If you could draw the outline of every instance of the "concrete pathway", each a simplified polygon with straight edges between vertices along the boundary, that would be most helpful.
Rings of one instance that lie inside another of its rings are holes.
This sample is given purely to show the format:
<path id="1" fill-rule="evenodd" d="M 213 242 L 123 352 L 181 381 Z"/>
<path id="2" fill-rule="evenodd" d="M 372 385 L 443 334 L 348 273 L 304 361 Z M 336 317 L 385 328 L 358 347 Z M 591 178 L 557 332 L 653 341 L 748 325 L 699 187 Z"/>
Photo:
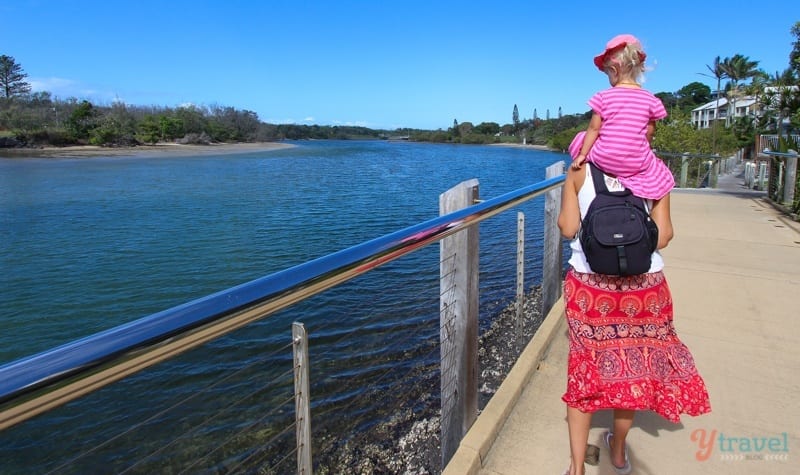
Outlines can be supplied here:
<path id="1" fill-rule="evenodd" d="M 759 474 L 800 473 L 800 278 L 800 225 L 779 213 L 760 194 L 746 190 L 736 173 L 720 179 L 720 190 L 675 191 L 671 200 L 676 237 L 664 252 L 667 278 L 675 301 L 675 324 L 679 335 L 693 353 L 711 396 L 712 413 L 696 418 L 684 417 L 680 424 L 672 424 L 651 413 L 639 413 L 628 439 L 634 474 Z M 560 400 L 566 385 L 567 336 L 563 318 L 563 302 L 559 301 L 500 389 L 468 433 L 444 473 L 493 475 L 562 474 L 570 462 L 564 404 Z M 600 436 L 610 424 L 610 412 L 596 413 L 588 442 L 601 447 L 599 466 L 587 466 L 587 474 L 614 474 Z"/>

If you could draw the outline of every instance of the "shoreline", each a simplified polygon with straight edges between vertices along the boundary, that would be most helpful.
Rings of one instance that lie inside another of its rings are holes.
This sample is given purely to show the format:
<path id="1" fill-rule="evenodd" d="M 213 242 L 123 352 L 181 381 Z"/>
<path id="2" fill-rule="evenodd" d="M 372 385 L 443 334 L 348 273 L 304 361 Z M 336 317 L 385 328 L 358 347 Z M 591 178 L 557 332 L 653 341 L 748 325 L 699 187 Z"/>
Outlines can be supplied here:
<path id="1" fill-rule="evenodd" d="M 147 156 L 147 157 L 164 156 L 174 157 L 224 154 L 224 155 L 270 151 L 291 148 L 296 145 L 278 142 L 257 142 L 255 143 L 226 143 L 203 145 L 168 143 L 161 143 L 128 147 L 107 147 L 86 145 L 80 146 L 29 148 L 14 148 L 0 149 L 0 158 L 85 158 Z"/>
<path id="2" fill-rule="evenodd" d="M 510 143 L 494 143 L 488 145 L 495 146 L 514 148 L 530 149 L 542 151 L 561 152 L 561 150 L 556 149 L 543 145 L 526 144 Z"/>
<path id="3" fill-rule="evenodd" d="M 88 145 L 77 145 L 60 147 L 0 148 L 0 159 L 37 158 L 100 158 L 123 157 L 180 157 L 203 156 L 218 154 L 223 155 L 264 152 L 296 147 L 296 145 L 279 142 L 231 143 L 223 143 L 202 145 L 161 142 L 156 144 L 121 147 L 108 147 Z M 543 145 L 522 144 L 510 143 L 495 143 L 486 145 L 501 147 L 526 149 L 559 153 L 562 151 Z"/>

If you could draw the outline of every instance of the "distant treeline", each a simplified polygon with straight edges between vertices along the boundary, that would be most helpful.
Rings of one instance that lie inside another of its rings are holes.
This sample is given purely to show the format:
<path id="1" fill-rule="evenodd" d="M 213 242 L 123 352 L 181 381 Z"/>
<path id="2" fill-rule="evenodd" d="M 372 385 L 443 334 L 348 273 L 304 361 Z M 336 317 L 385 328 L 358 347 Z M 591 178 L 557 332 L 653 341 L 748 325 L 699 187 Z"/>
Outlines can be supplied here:
<path id="1" fill-rule="evenodd" d="M 486 122 L 474 125 L 470 122 L 456 123 L 447 130 L 428 130 L 404 128 L 393 130 L 373 129 L 365 127 L 286 124 L 273 124 L 262 122 L 255 112 L 221 105 L 165 107 L 129 105 L 119 102 L 108 105 L 96 105 L 86 100 L 53 98 L 49 92 L 37 92 L 0 98 L 0 147 L 68 146 L 73 145 L 128 146 L 166 142 L 196 144 L 315 139 L 385 139 L 400 138 L 415 141 L 479 144 L 526 141 L 531 144 L 548 145 L 555 134 L 588 122 L 589 114 L 564 116 L 557 119 L 522 121 L 515 126 Z"/>
<path id="2" fill-rule="evenodd" d="M 511 143 L 524 143 L 565 150 L 575 133 L 586 128 L 592 113 L 566 115 L 551 119 L 532 119 L 502 126 L 494 122 L 471 123 L 454 121 L 449 129 L 430 130 L 410 129 L 383 130 L 364 127 L 287 124 L 271 124 L 260 121 L 255 112 L 221 105 L 166 107 L 129 105 L 121 103 L 97 105 L 85 100 L 53 98 L 49 92 L 36 92 L 0 98 L 0 147 L 26 147 L 79 145 L 128 146 L 166 142 L 197 144 L 316 139 L 386 139 L 399 138 L 415 141 L 470 144 Z M 710 130 L 696 130 L 690 125 L 685 111 L 673 108 L 667 122 L 658 125 L 655 147 L 664 150 L 696 150 L 710 153 Z M 732 129 L 720 131 L 717 141 L 721 150 L 733 150 L 742 145 L 741 139 L 737 140 Z M 738 136 L 753 137 L 751 129 Z"/>
<path id="3" fill-rule="evenodd" d="M 255 112 L 217 105 L 207 106 L 194 105 L 175 107 L 135 106 L 117 103 L 105 106 L 75 99 L 62 100 L 54 99 L 48 91 L 0 98 L 0 147 L 92 145 L 111 146 L 129 146 L 162 142 L 173 142 L 193 144 L 244 142 L 264 142 L 288 139 L 324 139 L 385 138 L 393 134 L 387 131 L 373 130 L 365 127 L 282 124 L 271 124 L 260 121 Z"/>
<path id="4" fill-rule="evenodd" d="M 0 54 L 0 147 L 67 146 L 71 145 L 130 146 L 168 142 L 196 144 L 314 139 L 400 139 L 419 141 L 470 144 L 481 144 L 505 142 L 541 145 L 564 150 L 577 132 L 586 128 L 592 112 L 562 116 L 560 107 L 556 119 L 550 119 L 549 109 L 544 120 L 539 118 L 535 108 L 531 119 L 521 121 L 517 105 L 512 106 L 511 123 L 503 125 L 493 122 L 474 123 L 453 121 L 452 128 L 435 130 L 399 129 L 391 131 L 352 126 L 331 126 L 265 123 L 252 111 L 217 105 L 205 106 L 190 105 L 175 107 L 141 106 L 115 102 L 110 105 L 96 105 L 87 100 L 54 98 L 50 92 L 31 92 L 31 85 L 26 81 L 27 75 L 13 57 Z M 694 81 L 675 93 L 657 93 L 670 111 L 670 118 L 658 125 L 654 147 L 663 151 L 681 151 L 710 152 L 712 147 L 719 151 L 730 151 L 753 143 L 755 125 L 752 119 L 737 121 L 710 140 L 708 130 L 695 130 L 689 120 L 689 110 L 711 99 L 710 88 Z"/>

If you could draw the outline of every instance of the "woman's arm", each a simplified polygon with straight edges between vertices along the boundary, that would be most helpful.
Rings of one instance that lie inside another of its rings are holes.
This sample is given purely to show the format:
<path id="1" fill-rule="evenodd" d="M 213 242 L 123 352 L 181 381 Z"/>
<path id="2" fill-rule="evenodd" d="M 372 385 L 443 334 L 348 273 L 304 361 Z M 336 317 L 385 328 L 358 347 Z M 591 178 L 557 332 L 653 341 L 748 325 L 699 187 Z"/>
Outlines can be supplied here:
<path id="1" fill-rule="evenodd" d="M 573 239 L 580 228 L 580 210 L 578 202 L 578 191 L 583 182 L 580 179 L 585 177 L 585 171 L 581 170 L 575 170 L 570 167 L 567 171 L 567 175 L 562 189 L 560 213 L 558 219 L 558 223 L 562 236 L 569 239 Z"/>
<path id="2" fill-rule="evenodd" d="M 670 209 L 670 195 L 668 194 L 661 199 L 654 202 L 651 212 L 651 216 L 657 226 L 659 231 L 657 249 L 665 248 L 674 236 L 674 232 L 671 220 Z"/>

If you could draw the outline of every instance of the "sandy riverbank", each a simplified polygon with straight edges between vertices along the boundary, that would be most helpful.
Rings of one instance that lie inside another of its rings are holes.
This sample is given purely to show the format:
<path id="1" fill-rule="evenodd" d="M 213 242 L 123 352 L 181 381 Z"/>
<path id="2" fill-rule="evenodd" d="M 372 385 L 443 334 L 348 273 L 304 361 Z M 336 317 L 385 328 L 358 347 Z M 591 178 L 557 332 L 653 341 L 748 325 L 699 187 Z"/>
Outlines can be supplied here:
<path id="1" fill-rule="evenodd" d="M 294 147 L 295 145 L 277 142 L 262 142 L 256 143 L 218 144 L 204 145 L 190 145 L 170 143 L 160 143 L 152 145 L 143 145 L 132 147 L 69 146 L 65 147 L 19 148 L 0 149 L 0 157 L 15 158 L 23 157 L 50 158 L 83 157 L 151 156 L 189 156 L 249 153 L 276 150 Z"/>
<path id="2" fill-rule="evenodd" d="M 561 151 L 542 145 L 522 144 L 514 143 L 495 143 L 490 145 L 494 146 L 498 146 L 514 148 L 519 148 L 536 150 L 547 151 L 559 152 Z"/>

